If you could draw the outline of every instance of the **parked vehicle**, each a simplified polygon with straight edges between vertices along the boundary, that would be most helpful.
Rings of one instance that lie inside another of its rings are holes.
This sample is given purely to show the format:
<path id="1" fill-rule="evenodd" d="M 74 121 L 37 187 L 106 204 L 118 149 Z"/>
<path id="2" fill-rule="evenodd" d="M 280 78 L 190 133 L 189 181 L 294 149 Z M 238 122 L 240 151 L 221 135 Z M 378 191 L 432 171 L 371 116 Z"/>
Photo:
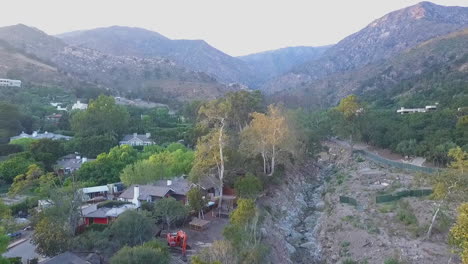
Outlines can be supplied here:
<path id="1" fill-rule="evenodd" d="M 22 235 L 22 233 L 20 232 L 16 232 L 12 233 L 9 233 L 7 234 L 9 237 L 13 239 L 17 239 L 21 237 Z"/>

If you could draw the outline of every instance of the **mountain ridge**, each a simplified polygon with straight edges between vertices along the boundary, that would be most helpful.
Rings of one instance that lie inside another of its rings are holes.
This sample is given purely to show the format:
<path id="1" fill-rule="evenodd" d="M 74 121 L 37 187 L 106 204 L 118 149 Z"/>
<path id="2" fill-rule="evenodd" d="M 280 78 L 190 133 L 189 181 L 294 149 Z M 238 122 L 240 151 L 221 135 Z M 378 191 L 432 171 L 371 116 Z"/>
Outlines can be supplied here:
<path id="1" fill-rule="evenodd" d="M 352 70 L 378 61 L 387 59 L 432 38 L 457 31 L 468 26 L 468 7 L 449 7 L 437 5 L 429 2 L 422 2 L 415 5 L 391 12 L 380 18 L 375 20 L 359 31 L 345 38 L 326 51 L 319 60 L 315 60 L 296 67 L 290 72 L 264 85 L 261 89 L 268 92 L 276 92 L 282 89 L 290 89 L 303 86 L 312 81 L 321 79 L 333 74 Z"/>
<path id="2" fill-rule="evenodd" d="M 189 71 L 182 67 L 177 66 L 169 60 L 164 58 L 141 58 L 109 55 L 92 49 L 68 45 L 58 38 L 48 35 L 40 30 L 20 24 L 0 28 L 0 41 L 7 45 L 17 53 L 34 58 L 39 61 L 57 69 L 56 77 L 60 85 L 66 84 L 66 79 L 72 78 L 84 83 L 119 93 L 145 97 L 156 101 L 162 98 L 173 98 L 177 100 L 188 100 L 210 98 L 215 98 L 233 89 L 219 83 L 212 77 L 202 72 Z M 23 61 L 20 63 L 17 59 L 14 64 L 10 53 L 4 53 L 4 58 L 0 59 L 0 68 L 5 69 L 5 76 L 12 72 L 16 72 L 16 77 L 29 80 L 27 76 L 18 65 L 31 65 Z M 38 81 L 48 83 L 44 78 L 37 78 Z M 30 78 L 31 83 L 37 81 Z"/>

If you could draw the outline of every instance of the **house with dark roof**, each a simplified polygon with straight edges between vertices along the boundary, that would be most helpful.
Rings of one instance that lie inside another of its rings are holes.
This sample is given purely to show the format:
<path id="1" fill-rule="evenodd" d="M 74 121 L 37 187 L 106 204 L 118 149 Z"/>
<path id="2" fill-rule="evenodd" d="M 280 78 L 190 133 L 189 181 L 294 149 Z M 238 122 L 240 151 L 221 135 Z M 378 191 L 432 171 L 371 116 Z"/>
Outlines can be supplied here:
<path id="1" fill-rule="evenodd" d="M 43 262 L 40 263 L 44 264 L 88 264 L 92 263 L 88 261 L 71 252 L 67 251 L 63 253 L 62 253 L 47 260 Z"/>
<path id="2" fill-rule="evenodd" d="M 203 190 L 210 199 L 219 196 L 219 180 L 213 176 L 209 176 L 203 177 L 200 183 L 194 184 L 187 180 L 185 175 L 169 180 L 159 180 L 152 184 L 142 185 L 133 185 L 128 188 L 119 196 L 119 200 L 141 205 L 141 202 L 155 202 L 165 197 L 171 197 L 186 204 L 187 202 L 187 194 L 192 187 L 199 186 Z"/>
<path id="3" fill-rule="evenodd" d="M 112 222 L 116 219 L 123 213 L 128 210 L 133 210 L 138 207 L 134 204 L 125 204 L 121 206 L 115 207 L 105 207 L 105 206 L 98 208 L 97 203 L 86 208 L 86 210 L 82 210 L 84 222 L 86 226 L 93 224 L 108 224 Z"/>
<path id="4" fill-rule="evenodd" d="M 131 202 L 140 207 L 142 202 L 154 202 L 161 199 L 165 197 L 171 197 L 175 192 L 171 188 L 167 187 L 151 185 L 132 185 L 123 192 L 118 198 L 120 201 Z"/>
<path id="5" fill-rule="evenodd" d="M 96 159 L 89 159 L 78 154 L 68 154 L 68 155 L 61 157 L 57 162 L 57 163 L 54 168 L 57 173 L 63 175 L 68 175 L 73 173 L 79 169 L 81 167 L 83 163 L 91 161 L 93 161 Z"/>
<path id="6" fill-rule="evenodd" d="M 143 146 L 152 145 L 156 143 L 151 139 L 151 133 L 141 134 L 134 133 L 130 135 L 125 135 L 119 143 L 121 145 L 141 146 Z"/>

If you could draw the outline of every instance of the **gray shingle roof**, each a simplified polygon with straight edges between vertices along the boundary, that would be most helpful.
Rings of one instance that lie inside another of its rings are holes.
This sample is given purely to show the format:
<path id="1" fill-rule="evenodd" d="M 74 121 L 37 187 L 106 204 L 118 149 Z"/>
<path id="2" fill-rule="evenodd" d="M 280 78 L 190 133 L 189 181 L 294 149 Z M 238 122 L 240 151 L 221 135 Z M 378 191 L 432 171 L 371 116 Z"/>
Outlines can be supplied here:
<path id="1" fill-rule="evenodd" d="M 27 138 L 36 139 L 48 139 L 57 140 L 61 139 L 68 140 L 72 138 L 72 137 L 59 134 L 51 133 L 47 132 L 41 133 L 34 132 L 34 133 L 30 135 L 24 132 L 23 131 L 20 135 L 16 136 L 10 138 L 10 142 L 17 139 Z"/>
<path id="2" fill-rule="evenodd" d="M 164 197 L 167 193 L 171 192 L 175 192 L 171 188 L 159 186 L 151 185 L 138 185 L 140 190 L 139 189 L 140 194 L 138 199 L 141 200 L 147 200 L 149 196 L 150 198 L 151 196 L 158 197 Z M 129 199 L 133 199 L 134 191 L 134 187 L 137 185 L 133 185 L 128 188 L 119 196 L 120 198 Z"/>
<path id="3" fill-rule="evenodd" d="M 172 185 L 168 186 L 167 184 L 168 180 L 161 180 L 157 181 L 154 185 L 158 186 L 171 188 L 176 194 L 182 195 L 186 195 L 187 193 L 190 189 L 192 185 L 188 180 L 182 177 L 181 177 L 170 180 Z"/>
<path id="4" fill-rule="evenodd" d="M 125 135 L 120 142 L 127 142 L 133 140 L 140 141 L 144 142 L 153 143 L 153 139 L 152 141 L 151 138 L 147 137 L 147 135 L 145 134 L 127 134 L 129 135 Z"/>
<path id="5" fill-rule="evenodd" d="M 72 253 L 67 251 L 48 260 L 44 262 L 41 263 L 46 264 L 88 264 L 89 262 L 85 260 L 82 259 L 76 255 Z"/>

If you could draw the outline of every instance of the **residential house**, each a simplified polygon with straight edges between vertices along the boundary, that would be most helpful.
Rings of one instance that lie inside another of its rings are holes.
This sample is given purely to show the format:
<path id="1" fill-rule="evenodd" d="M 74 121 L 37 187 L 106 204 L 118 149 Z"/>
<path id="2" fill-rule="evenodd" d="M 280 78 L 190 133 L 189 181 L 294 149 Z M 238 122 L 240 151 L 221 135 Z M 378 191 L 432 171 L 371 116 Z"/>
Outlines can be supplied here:
<path id="1" fill-rule="evenodd" d="M 62 103 L 58 103 L 52 102 L 49 104 L 53 106 L 59 111 L 67 111 L 67 108 L 66 107 L 62 107 L 61 104 Z"/>
<path id="2" fill-rule="evenodd" d="M 194 184 L 187 180 L 185 175 L 171 180 L 161 180 L 157 181 L 153 184 L 143 185 L 133 185 L 128 188 L 119 196 L 119 200 L 128 202 L 132 202 L 140 206 L 142 202 L 154 202 L 166 197 L 171 197 L 185 204 L 187 203 L 187 194 L 189 190 L 195 186 L 199 186 L 206 194 L 211 201 L 220 194 L 219 189 L 219 181 L 213 176 L 205 176 L 198 184 Z"/>
<path id="3" fill-rule="evenodd" d="M 105 206 L 98 208 L 98 204 L 94 204 L 89 206 L 82 210 L 83 217 L 85 226 L 88 226 L 92 224 L 108 224 L 112 222 L 116 219 L 123 213 L 128 210 L 133 210 L 138 208 L 135 204 L 125 204 L 121 206 L 117 207 L 105 207 Z"/>
<path id="4" fill-rule="evenodd" d="M 58 114 L 54 113 L 55 114 L 49 115 L 45 117 L 47 121 L 57 124 L 58 124 L 61 118 L 62 118 L 62 114 Z"/>
<path id="5" fill-rule="evenodd" d="M 88 108 L 88 104 L 82 103 L 78 100 L 75 104 L 72 105 L 72 110 L 86 110 Z"/>
<path id="6" fill-rule="evenodd" d="M 55 171 L 59 174 L 64 175 L 68 175 L 73 173 L 79 169 L 82 165 L 83 163 L 91 161 L 94 161 L 94 159 L 89 159 L 85 157 L 82 157 L 78 154 L 69 154 L 67 155 L 62 157 L 58 160 L 56 165 L 55 166 Z"/>
<path id="7" fill-rule="evenodd" d="M 133 185 L 128 188 L 119 196 L 118 200 L 127 202 L 131 202 L 140 208 L 142 202 L 154 202 L 161 199 L 165 197 L 171 197 L 176 192 L 168 187 L 159 186 L 151 185 Z"/>
<path id="8" fill-rule="evenodd" d="M 91 202 L 99 200 L 99 198 L 103 198 L 105 200 L 110 199 L 108 200 L 113 200 L 114 197 L 118 195 L 122 192 L 124 188 L 122 183 L 114 183 L 112 184 L 111 184 L 99 186 L 88 187 L 80 189 L 81 194 L 82 193 L 83 197 L 83 201 L 87 202 Z"/>
<path id="9" fill-rule="evenodd" d="M 91 262 L 87 260 L 80 257 L 72 252 L 67 251 L 65 252 L 60 254 L 42 262 L 40 263 L 43 264 L 90 264 Z"/>
<path id="10" fill-rule="evenodd" d="M 21 83 L 22 84 L 20 80 L 4 79 L 0 79 L 0 86 L 18 87 L 21 87 Z"/>
<path id="11" fill-rule="evenodd" d="M 59 134 L 51 133 L 48 132 L 40 133 L 36 131 L 35 130 L 32 134 L 28 134 L 24 132 L 23 131 L 20 135 L 16 136 L 10 138 L 10 142 L 17 139 L 27 138 L 36 139 L 43 139 L 62 140 L 69 140 L 73 137 Z"/>
<path id="12" fill-rule="evenodd" d="M 436 105 L 428 105 L 423 108 L 409 108 L 401 107 L 401 108 L 397 110 L 397 113 L 403 114 L 414 113 L 423 113 L 437 110 L 438 103 L 434 104 Z"/>
<path id="13" fill-rule="evenodd" d="M 118 143 L 121 145 L 142 146 L 152 145 L 156 143 L 151 139 L 151 135 L 150 133 L 142 134 L 133 133 L 132 135 L 125 135 L 121 141 Z"/>

